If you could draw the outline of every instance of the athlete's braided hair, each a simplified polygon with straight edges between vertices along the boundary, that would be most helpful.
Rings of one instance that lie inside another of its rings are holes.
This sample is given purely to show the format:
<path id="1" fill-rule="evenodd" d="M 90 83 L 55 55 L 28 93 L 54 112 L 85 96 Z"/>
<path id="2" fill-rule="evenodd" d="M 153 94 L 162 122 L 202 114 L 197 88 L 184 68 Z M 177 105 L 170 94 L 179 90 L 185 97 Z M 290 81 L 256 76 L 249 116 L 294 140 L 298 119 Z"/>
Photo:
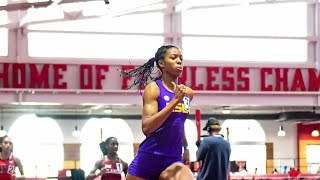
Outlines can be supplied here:
<path id="1" fill-rule="evenodd" d="M 127 71 L 121 71 L 121 75 L 125 76 L 129 76 L 134 78 L 132 85 L 129 86 L 128 89 L 132 88 L 134 86 L 139 84 L 139 88 L 140 90 L 148 84 L 148 80 L 154 81 L 158 80 L 162 78 L 162 75 L 154 77 L 153 75 L 152 77 L 152 73 L 154 69 L 154 63 L 156 63 L 157 68 L 159 68 L 161 72 L 163 72 L 162 71 L 159 65 L 159 60 L 164 60 L 165 55 L 167 50 L 172 48 L 176 48 L 179 49 L 176 46 L 172 45 L 164 45 L 160 47 L 155 54 L 155 57 L 152 58 L 147 61 L 149 62 L 147 62 L 141 66 L 135 69 Z"/>

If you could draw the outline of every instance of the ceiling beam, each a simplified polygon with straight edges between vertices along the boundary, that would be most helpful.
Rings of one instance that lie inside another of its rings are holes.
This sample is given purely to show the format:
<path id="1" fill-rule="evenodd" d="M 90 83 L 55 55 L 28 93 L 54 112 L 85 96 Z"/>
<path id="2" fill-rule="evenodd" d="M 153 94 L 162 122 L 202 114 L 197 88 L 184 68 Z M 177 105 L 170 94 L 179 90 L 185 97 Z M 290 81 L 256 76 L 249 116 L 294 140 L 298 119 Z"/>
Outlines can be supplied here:
<path id="1" fill-rule="evenodd" d="M 0 10 L 9 11 L 27 10 L 30 8 L 40 8 L 47 7 L 54 3 L 54 1 L 52 0 L 48 0 L 50 1 L 40 2 L 35 2 L 29 3 L 31 2 L 14 3 L 7 4 L 6 6 L 0 6 Z"/>
<path id="2" fill-rule="evenodd" d="M 22 2 L 10 3 L 4 6 L 0 6 L 0 10 L 10 11 L 27 10 L 30 8 L 45 8 L 52 5 L 64 4 L 71 3 L 84 2 L 101 1 L 103 0 L 46 0 L 48 1 L 36 2 Z"/>
<path id="3" fill-rule="evenodd" d="M 31 20 L 26 17 L 19 23 L 19 27 L 26 27 L 30 25 L 41 24 L 53 23 L 60 22 L 68 21 L 81 20 L 85 20 L 98 18 L 105 17 L 117 17 L 129 15 L 144 14 L 151 13 L 160 12 L 163 10 L 143 10 L 145 11 L 128 12 L 124 14 L 125 13 L 112 13 L 104 15 L 97 15 L 85 16 L 80 10 L 79 13 L 76 17 L 71 14 L 76 12 L 64 12 L 64 18 L 59 19 L 37 20 Z M 1 24 L 0 26 L 1 28 Z"/>

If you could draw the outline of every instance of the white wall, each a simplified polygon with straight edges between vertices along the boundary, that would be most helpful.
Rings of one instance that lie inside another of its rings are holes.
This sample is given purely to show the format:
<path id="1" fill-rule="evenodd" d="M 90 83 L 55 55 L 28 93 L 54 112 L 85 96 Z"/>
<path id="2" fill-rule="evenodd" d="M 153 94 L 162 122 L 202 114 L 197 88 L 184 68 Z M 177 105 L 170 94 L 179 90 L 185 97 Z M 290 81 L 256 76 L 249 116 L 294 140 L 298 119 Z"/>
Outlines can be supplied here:
<path id="1" fill-rule="evenodd" d="M 297 127 L 295 123 L 296 122 L 285 122 L 283 123 L 271 121 L 260 121 L 260 122 L 266 133 L 266 138 L 267 142 L 273 142 L 273 151 L 274 167 L 278 169 L 279 172 L 283 172 L 283 168 L 284 166 L 291 167 L 297 166 L 297 160 L 294 159 L 296 159 L 298 155 L 297 142 Z M 284 137 L 278 137 L 277 134 L 280 125 L 283 125 L 284 131 L 286 132 L 286 136 Z"/>
<path id="2" fill-rule="evenodd" d="M 126 121 L 131 128 L 133 132 L 135 143 L 141 143 L 145 138 L 145 136 L 142 131 L 142 127 L 141 120 L 126 120 Z"/>
<path id="3" fill-rule="evenodd" d="M 297 128 L 295 122 L 286 122 L 282 123 L 273 121 L 259 121 L 261 125 L 265 131 L 266 135 L 266 141 L 269 142 L 273 142 L 274 155 L 274 159 L 283 158 L 296 158 L 298 153 L 297 152 Z M 277 134 L 280 125 L 283 125 L 286 135 L 285 137 L 278 137 Z"/>

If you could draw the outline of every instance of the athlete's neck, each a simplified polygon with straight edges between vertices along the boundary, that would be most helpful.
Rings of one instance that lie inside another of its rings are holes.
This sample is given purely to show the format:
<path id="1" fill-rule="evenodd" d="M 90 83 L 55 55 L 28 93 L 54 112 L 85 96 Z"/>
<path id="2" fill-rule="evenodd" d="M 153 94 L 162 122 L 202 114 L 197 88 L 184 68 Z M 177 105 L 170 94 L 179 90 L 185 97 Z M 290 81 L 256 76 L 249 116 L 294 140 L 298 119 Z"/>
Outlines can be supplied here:
<path id="1" fill-rule="evenodd" d="M 117 154 L 115 153 L 113 154 L 108 154 L 107 156 L 109 160 L 113 161 L 117 160 Z"/>
<path id="2" fill-rule="evenodd" d="M 9 159 L 9 158 L 11 154 L 11 152 L 7 152 L 3 151 L 1 153 L 1 159 Z"/>
<path id="3" fill-rule="evenodd" d="M 174 88 L 172 82 L 174 82 L 177 86 L 178 84 L 178 78 L 174 78 L 171 76 L 167 75 L 163 75 L 162 80 L 165 86 L 169 89 L 173 91 L 174 91 Z"/>

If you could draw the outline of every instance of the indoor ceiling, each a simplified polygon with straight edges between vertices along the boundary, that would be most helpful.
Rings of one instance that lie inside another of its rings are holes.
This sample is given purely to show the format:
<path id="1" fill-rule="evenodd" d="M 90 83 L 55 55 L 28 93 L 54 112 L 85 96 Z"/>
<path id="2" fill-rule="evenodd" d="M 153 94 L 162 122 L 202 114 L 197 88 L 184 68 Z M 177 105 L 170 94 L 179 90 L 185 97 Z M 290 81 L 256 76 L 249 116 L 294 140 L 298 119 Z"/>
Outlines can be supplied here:
<path id="1" fill-rule="evenodd" d="M 117 10 L 126 10 L 146 7 L 147 6 L 154 6 L 152 5 L 157 4 L 165 2 L 166 1 L 156 0 L 129 0 L 131 1 L 125 0 L 115 0 L 110 2 L 109 0 L 8 0 L 6 3 L 6 0 L 1 0 L 0 6 L 0 10 L 13 11 L 23 10 L 27 10 L 33 8 L 35 9 L 40 8 L 50 8 L 57 5 L 62 7 L 65 6 L 72 6 L 76 7 L 76 6 L 85 8 L 89 6 L 93 6 L 97 5 L 103 7 L 103 8 L 116 11 Z"/>
<path id="2" fill-rule="evenodd" d="M 270 3 L 300 2 L 306 2 L 309 0 L 0 0 L 0 10 L 12 11 L 27 10 L 33 8 L 33 9 L 42 8 L 47 8 L 55 6 L 70 6 L 86 8 L 90 6 L 96 6 L 96 8 L 102 7 L 109 12 L 118 13 L 120 12 L 124 14 L 140 11 L 157 10 L 161 10 L 165 12 L 169 13 L 173 11 L 179 12 L 185 10 L 191 9 L 210 8 L 232 6 L 255 5 Z"/>

